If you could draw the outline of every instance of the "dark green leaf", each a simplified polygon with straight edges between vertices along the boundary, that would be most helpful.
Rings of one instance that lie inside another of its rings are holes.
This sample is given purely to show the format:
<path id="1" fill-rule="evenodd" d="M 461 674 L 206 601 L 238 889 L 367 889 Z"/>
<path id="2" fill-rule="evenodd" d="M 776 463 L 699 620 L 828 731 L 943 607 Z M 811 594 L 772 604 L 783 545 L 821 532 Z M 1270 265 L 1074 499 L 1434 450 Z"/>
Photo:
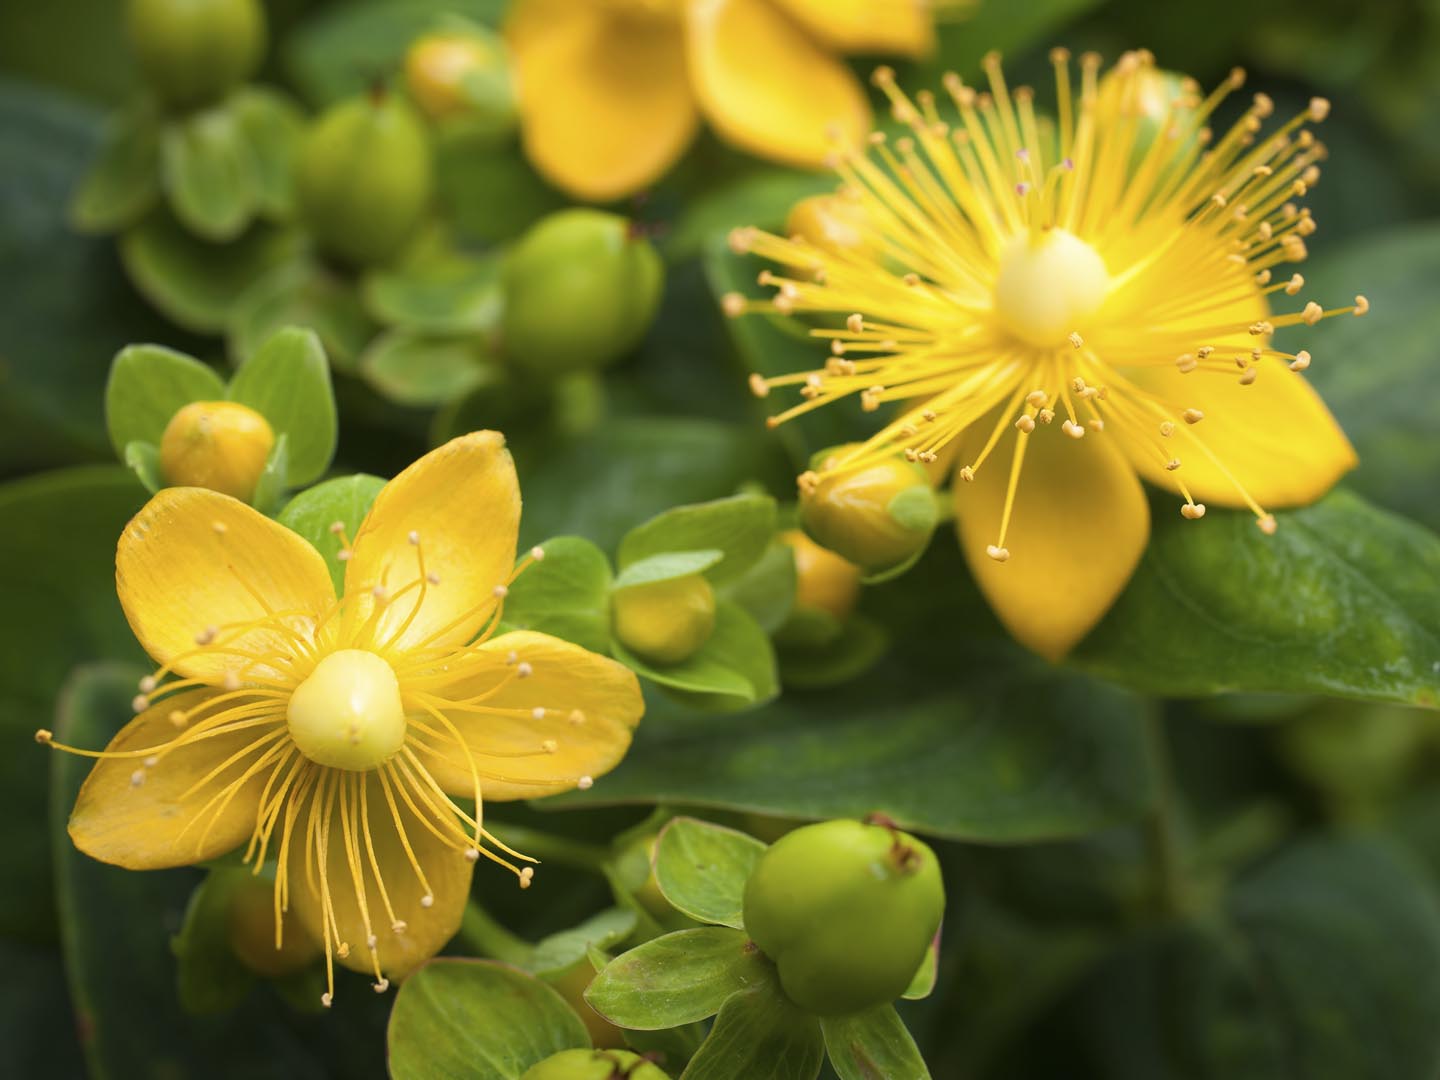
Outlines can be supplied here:
<path id="1" fill-rule="evenodd" d="M 194 401 L 221 401 L 226 397 L 224 382 L 211 368 L 190 356 L 160 345 L 132 345 L 120 351 L 113 360 L 106 388 L 105 406 L 106 420 L 112 444 L 119 455 L 123 456 L 129 443 L 140 441 L 158 447 L 168 423 L 180 409 Z"/>
<path id="2" fill-rule="evenodd" d="M 1100 0 L 1030 0 L 1022 6 L 977 4 L 969 7 L 962 18 L 939 21 L 937 47 L 932 56 L 910 68 L 904 85 L 927 86 L 938 91 L 943 71 L 954 69 L 967 76 L 978 70 L 980 58 L 989 51 L 1017 52 L 1029 46 L 1048 41 L 1067 24 L 1098 4 Z"/>
<path id="3" fill-rule="evenodd" d="M 1247 513 L 1216 513 L 1196 524 L 1172 515 L 1157 523 L 1148 549 L 1130 584 L 1106 619 L 1080 646 L 1074 658 L 1085 669 L 1142 689 L 1175 696 L 1207 694 L 1227 690 L 1329 694 L 1434 706 L 1440 693 L 1440 539 L 1424 528 L 1370 506 L 1356 496 L 1340 490 L 1308 509 L 1280 514 L 1276 535 L 1264 536 Z"/>
<path id="4" fill-rule="evenodd" d="M 280 266 L 253 282 L 235 302 L 228 325 L 229 352 L 238 361 L 253 354 L 276 332 L 286 326 L 308 326 L 319 335 L 329 359 L 337 370 L 350 371 L 376 331 L 364 309 L 354 288 L 348 282 L 313 265 L 299 262 Z"/>
<path id="5" fill-rule="evenodd" d="M 440 405 L 458 399 L 476 388 L 499 379 L 500 370 L 474 338 L 432 336 L 422 332 L 397 330 L 385 333 L 375 339 L 360 358 L 359 371 L 383 396 L 400 404 L 419 407 Z"/>
<path id="6" fill-rule="evenodd" d="M 161 466 L 158 447 L 151 443 L 135 440 L 125 446 L 122 456 L 123 462 L 152 494 L 167 486 Z"/>
<path id="7" fill-rule="evenodd" d="M 543 543 L 545 559 L 530 564 L 511 586 L 505 602 L 504 619 L 508 626 L 551 634 L 603 654 L 610 651 L 609 606 L 611 571 L 604 553 L 588 541 L 578 537 L 559 537 Z"/>
<path id="8" fill-rule="evenodd" d="M 256 209 L 271 220 L 285 220 L 293 212 L 295 158 L 305 127 L 305 118 L 298 106 L 282 93 L 260 86 L 246 86 L 236 93 L 229 105 L 246 143 L 253 163 L 256 185 Z"/>
<path id="9" fill-rule="evenodd" d="M 838 633 L 823 643 L 811 647 L 786 645 L 780 648 L 778 656 L 782 685 L 794 689 L 820 689 L 838 685 L 857 678 L 876 664 L 890 648 L 890 637 L 881 625 L 861 615 L 853 615 L 842 624 L 831 623 Z M 803 613 L 807 618 L 816 619 L 829 615 L 816 609 L 808 609 Z"/>
<path id="10" fill-rule="evenodd" d="M 159 129 L 156 116 L 150 108 L 139 108 L 118 115 L 112 123 L 98 157 L 86 175 L 70 206 L 70 217 L 76 229 L 83 232 L 110 233 L 133 225 L 159 201 Z"/>
<path id="11" fill-rule="evenodd" d="M 730 995 L 756 983 L 770 979 L 769 964 L 740 931 L 724 927 L 708 927 L 671 933 L 629 950 L 610 962 L 596 977 L 584 996 L 594 1009 L 617 1026 L 656 1031 L 700 1020 L 715 1014 Z"/>
<path id="12" fill-rule="evenodd" d="M 680 1080 L 733 1080 L 739 1076 L 752 1080 L 816 1080 L 824 1059 L 824 1043 L 818 1021 L 787 1001 L 772 978 L 760 986 L 731 996 L 723 1005 L 708 1037 L 682 1074 Z"/>
<path id="13" fill-rule="evenodd" d="M 630 564 L 654 555 L 680 551 L 720 550 L 725 558 L 706 570 L 705 575 L 713 584 L 721 584 L 739 577 L 761 557 L 774 537 L 777 519 L 776 501 L 768 496 L 744 494 L 699 504 L 675 507 L 632 529 L 621 542 L 616 560 L 622 575 Z"/>
<path id="14" fill-rule="evenodd" d="M 666 256 L 675 261 L 698 256 L 709 241 L 725 237 L 732 228 L 753 226 L 780 233 L 792 206 L 803 198 L 835 189 L 837 182 L 832 175 L 771 168 L 745 174 L 721 187 L 704 193 L 688 206 L 665 241 Z"/>
<path id="15" fill-rule="evenodd" d="M 286 436 L 288 465 L 284 475 L 287 486 L 300 486 L 314 481 L 324 473 L 333 457 L 337 435 L 336 407 L 324 348 L 314 331 L 289 326 L 277 332 L 243 362 L 230 384 L 228 398 L 256 410 L 267 419 L 277 436 Z"/>
<path id="16" fill-rule="evenodd" d="M 830 1062 L 842 1080 L 930 1080 L 931 1075 L 911 1035 L 891 1005 L 884 1005 L 855 1015 L 821 1019 L 821 1028 Z"/>
<path id="17" fill-rule="evenodd" d="M 209 871 L 192 893 L 180 931 L 172 941 L 172 948 L 177 960 L 178 990 L 181 1005 L 189 1014 L 202 1015 L 226 1012 L 235 1007 L 249 993 L 255 978 L 239 961 L 229 942 L 228 923 L 233 886 L 250 878 L 249 869 L 226 868 Z"/>
<path id="18" fill-rule="evenodd" d="M 732 707 L 766 701 L 778 692 L 774 653 L 768 637 L 750 615 L 736 605 L 722 601 L 717 604 L 715 625 L 710 636 L 700 650 L 685 660 L 664 666 L 650 664 L 633 655 L 616 640 L 611 643 L 614 654 L 639 674 L 659 684 L 685 693 L 734 700 L 714 702 L 717 707 Z"/>
<path id="19" fill-rule="evenodd" d="M 480 960 L 438 959 L 428 964 L 402 983 L 391 1015 L 388 1035 L 390 1075 L 396 1080 L 516 1080 L 532 1065 L 562 1050 L 589 1046 L 589 1038 L 578 1016 L 555 990 L 539 979 L 504 965 Z"/>
<path id="20" fill-rule="evenodd" d="M 447 211 L 456 229 L 464 236 L 489 244 L 515 239 L 540 218 L 567 205 L 568 199 L 547 184 L 536 172 L 523 154 L 518 138 L 498 141 L 490 134 L 461 126 L 450 126 L 438 133 L 436 170 L 437 200 Z"/>
<path id="21" fill-rule="evenodd" d="M 718 548 L 698 551 L 678 551 L 649 556 L 629 564 L 617 577 L 614 585 L 614 589 L 622 589 L 690 576 L 706 570 L 720 562 L 726 556 Z"/>
<path id="22" fill-rule="evenodd" d="M 278 520 L 310 542 L 325 558 L 338 594 L 343 591 L 345 563 L 336 557 L 343 546 L 341 538 L 330 529 L 336 521 L 343 523 L 346 534 L 352 541 L 372 503 L 385 483 L 381 478 L 363 474 L 331 479 L 295 496 L 278 515 Z"/>
<path id="23" fill-rule="evenodd" d="M 499 257 L 465 258 L 453 256 L 412 268 L 405 267 L 371 273 L 363 282 L 362 293 L 367 307 L 376 321 L 403 329 L 437 335 L 479 334 L 491 330 L 498 322 L 503 302 L 499 279 Z"/>
<path id="24" fill-rule="evenodd" d="M 767 845 L 744 833 L 689 817 L 679 817 L 667 824 L 660 834 L 654 867 L 657 884 L 667 900 L 679 910 L 700 922 L 723 925 L 743 930 L 742 905 L 745 883 Z"/>
<path id="25" fill-rule="evenodd" d="M 223 105 L 170 120 L 161 134 L 161 182 L 170 205 L 178 220 L 197 235 L 214 243 L 234 239 L 245 229 L 258 205 L 261 192 L 261 178 L 245 132 L 228 106 Z"/>

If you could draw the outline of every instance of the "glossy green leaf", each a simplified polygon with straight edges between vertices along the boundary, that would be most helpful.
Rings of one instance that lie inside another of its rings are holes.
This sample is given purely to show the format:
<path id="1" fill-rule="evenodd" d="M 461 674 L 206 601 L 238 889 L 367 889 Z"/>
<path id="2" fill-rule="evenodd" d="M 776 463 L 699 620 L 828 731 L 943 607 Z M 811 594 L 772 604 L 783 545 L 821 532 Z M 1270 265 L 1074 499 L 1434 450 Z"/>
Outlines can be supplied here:
<path id="1" fill-rule="evenodd" d="M 841 1080 L 930 1080 L 931 1075 L 911 1035 L 892 1006 L 884 1005 L 864 1012 L 847 1016 L 823 1018 L 820 1023 L 829 1060 Z"/>
<path id="2" fill-rule="evenodd" d="M 668 823 L 659 835 L 654 865 L 656 881 L 664 897 L 679 910 L 700 922 L 723 925 L 743 930 L 742 906 L 745 884 L 756 863 L 765 850 L 765 844 L 742 832 L 688 817 L 679 817 Z"/>
<path id="3" fill-rule="evenodd" d="M 136 440 L 126 444 L 122 456 L 122 463 L 132 471 L 149 492 L 156 493 L 167 484 L 160 463 L 159 448 L 152 443 Z"/>
<path id="4" fill-rule="evenodd" d="M 330 527 L 337 521 L 344 525 L 346 535 L 353 541 L 366 514 L 386 481 L 363 473 L 326 481 L 296 495 L 279 514 L 277 519 L 311 543 L 325 558 L 338 594 L 343 591 L 345 563 L 337 557 L 343 546 L 341 539 Z"/>
<path id="5" fill-rule="evenodd" d="M 774 652 L 768 637 L 751 616 L 735 604 L 720 602 L 716 608 L 716 622 L 711 634 L 700 650 L 685 660 L 664 666 L 649 664 L 625 649 L 618 640 L 612 641 L 612 650 L 617 657 L 643 677 L 668 688 L 703 697 L 722 699 L 713 703 L 716 708 L 736 707 L 766 701 L 778 692 Z"/>
<path id="6" fill-rule="evenodd" d="M 290 326 L 277 332 L 243 362 L 230 384 L 228 398 L 253 408 L 267 419 L 276 434 L 287 437 L 287 466 L 284 479 L 288 486 L 300 486 L 317 480 L 328 467 L 334 453 L 337 436 L 336 407 L 324 347 L 315 331 Z"/>
<path id="7" fill-rule="evenodd" d="M 550 935 L 535 944 L 530 954 L 520 963 L 526 970 L 539 975 L 557 974 L 565 971 L 587 957 L 592 949 L 609 949 L 626 939 L 636 929 L 637 919 L 635 912 L 623 908 L 613 907 L 601 911 L 574 928 Z"/>
<path id="8" fill-rule="evenodd" d="M 1129 586 L 1105 620 L 1078 648 L 1074 661 L 1087 670 L 1142 689 L 1175 696 L 1207 694 L 1227 690 L 1329 694 L 1434 706 L 1440 698 L 1440 539 L 1427 529 L 1375 508 L 1349 492 L 1337 491 L 1308 509 L 1278 514 L 1279 529 L 1265 537 L 1249 514 L 1215 512 L 1200 522 L 1186 522 L 1174 514 L 1156 523 L 1149 547 Z"/>
<path id="9" fill-rule="evenodd" d="M 501 377 L 499 368 L 475 339 L 433 336 L 425 333 L 398 330 L 385 333 L 375 339 L 360 358 L 358 371 L 384 397 L 403 405 L 420 407 L 440 405 L 454 400 Z"/>
<path id="10" fill-rule="evenodd" d="M 618 956 L 599 973 L 586 992 L 585 999 L 600 1014 L 618 1026 L 646 1030 L 659 1030 L 701 1020 L 715 1014 L 730 995 L 770 978 L 769 964 L 742 932 L 725 927 L 706 927 L 679 931 L 648 941 Z"/>
<path id="11" fill-rule="evenodd" d="M 627 759 L 590 792 L 547 799 L 546 808 L 574 802 L 667 801 L 803 818 L 860 817 L 879 810 L 909 830 L 999 844 L 1078 835 L 1137 816 L 1149 801 L 1136 700 L 1106 686 L 1035 669 L 997 683 L 969 675 L 970 691 L 907 690 L 905 670 L 880 669 L 872 678 L 831 691 L 789 695 L 764 708 L 738 715 L 702 716 L 654 696 Z"/>
<path id="12" fill-rule="evenodd" d="M 305 116 L 294 101 L 273 89 L 252 85 L 241 88 L 232 98 L 229 107 L 248 147 L 253 164 L 257 188 L 255 202 L 259 213 L 273 220 L 285 220 L 293 213 L 295 157 L 305 130 Z"/>
<path id="13" fill-rule="evenodd" d="M 403 267 L 373 272 L 363 281 L 362 294 L 367 308 L 378 322 L 406 330 L 436 335 L 466 335 L 490 331 L 497 325 L 503 304 L 499 278 L 499 257 L 471 258 L 452 256 L 415 267 Z"/>
<path id="14" fill-rule="evenodd" d="M 168 423 L 180 409 L 194 401 L 217 401 L 226 399 L 225 384 L 212 368 L 185 354 L 160 345 L 132 345 L 118 352 L 111 364 L 105 399 L 106 422 L 112 443 L 117 453 L 123 456 L 129 443 L 140 441 L 158 447 Z"/>
<path id="15" fill-rule="evenodd" d="M 659 554 L 717 549 L 723 553 L 724 558 L 705 571 L 705 575 L 713 584 L 721 584 L 739 577 L 763 555 L 774 536 L 777 518 L 776 503 L 770 496 L 744 494 L 693 505 L 676 507 L 634 527 L 621 542 L 616 560 L 622 576 L 630 564 Z"/>
<path id="16" fill-rule="evenodd" d="M 545 559 L 530 564 L 514 581 L 506 598 L 503 616 L 507 626 L 551 634 L 603 654 L 610 651 L 609 606 L 611 572 L 608 559 L 595 545 L 580 537 L 558 537 L 540 544 L 545 553 Z"/>
<path id="17" fill-rule="evenodd" d="M 589 1038 L 579 1018 L 558 993 L 541 980 L 501 964 L 479 960 L 441 959 L 432 961 L 402 983 L 388 1024 L 389 1074 L 396 1080 L 517 1080 L 530 1066 L 562 1050 L 589 1046 Z"/>
<path id="18" fill-rule="evenodd" d="M 704 571 L 716 565 L 725 557 L 725 552 L 716 549 L 668 552 L 643 558 L 627 565 L 615 579 L 614 589 L 622 589 L 690 576 Z"/>
<path id="19" fill-rule="evenodd" d="M 905 1000 L 923 1000 L 933 992 L 938 976 L 939 949 L 940 941 L 938 936 L 927 951 L 922 962 L 902 996 Z"/>
<path id="20" fill-rule="evenodd" d="M 238 361 L 253 354 L 275 333 L 286 326 L 308 326 L 318 334 L 335 369 L 350 372 L 376 331 L 351 283 L 312 264 L 297 262 L 281 265 L 256 280 L 236 300 L 227 325 L 230 355 Z"/>
<path id="21" fill-rule="evenodd" d="M 126 228 L 139 220 L 159 201 L 159 125 L 152 109 L 138 108 L 117 115 L 111 125 L 97 158 L 85 176 L 70 205 L 70 219 L 78 231 L 104 234 Z"/>
<path id="22" fill-rule="evenodd" d="M 171 208 L 184 227 L 211 242 L 225 242 L 238 236 L 247 226 L 260 201 L 261 185 L 257 165 L 244 130 L 231 110 L 223 105 L 170 120 L 160 135 L 160 158 L 162 185 Z"/>
<path id="23" fill-rule="evenodd" d="M 146 300 L 176 324 L 198 333 L 215 333 L 225 329 L 242 295 L 265 275 L 297 258 L 301 240 L 296 233 L 257 224 L 239 237 L 223 245 L 210 243 L 188 233 L 168 212 L 156 212 L 120 236 L 120 254 L 129 279 Z"/>
<path id="24" fill-rule="evenodd" d="M 749 613 L 767 634 L 775 634 L 791 615 L 794 605 L 796 586 L 796 566 L 793 551 L 788 545 L 778 541 L 773 541 L 762 557 L 740 577 L 724 585 L 717 595 L 723 598 L 735 602 Z"/>
<path id="25" fill-rule="evenodd" d="M 825 1046 L 818 1021 L 787 1001 L 773 978 L 756 987 L 731 996 L 723 1005 L 708 1037 L 681 1075 L 681 1080 L 734 1080 L 737 1076 L 753 1080 L 816 1080 L 824 1060 Z"/>
<path id="26" fill-rule="evenodd" d="M 227 868 L 208 871 L 191 895 L 179 933 L 172 939 L 171 946 L 177 962 L 178 992 L 181 1006 L 190 1014 L 202 1015 L 226 1012 L 233 1008 L 250 992 L 255 977 L 240 962 L 229 942 L 228 923 L 232 891 L 237 881 L 250 878 L 250 870 Z"/>

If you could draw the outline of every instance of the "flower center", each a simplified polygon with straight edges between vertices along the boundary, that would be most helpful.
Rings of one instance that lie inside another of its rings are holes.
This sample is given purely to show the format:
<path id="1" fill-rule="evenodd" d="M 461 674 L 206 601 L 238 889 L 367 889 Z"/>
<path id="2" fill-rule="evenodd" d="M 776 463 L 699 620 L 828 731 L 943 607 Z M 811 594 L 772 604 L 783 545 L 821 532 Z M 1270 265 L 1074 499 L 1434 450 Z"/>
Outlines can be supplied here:
<path id="1" fill-rule="evenodd" d="M 406 720 L 396 676 L 389 663 L 373 652 L 357 649 L 342 649 L 325 656 L 293 693 L 286 712 L 290 735 L 299 751 L 317 764 L 350 771 L 363 771 L 379 767 L 402 747 L 406 733 Z"/>
<path id="2" fill-rule="evenodd" d="M 1089 245 L 1064 229 L 1052 229 L 1015 236 L 1002 250 L 998 277 L 995 285 L 994 310 L 999 322 L 1014 336 L 1029 345 L 1054 348 L 1064 344 L 1071 333 L 1078 331 L 1082 322 L 1098 310 L 1105 297 L 1109 282 L 1108 270 L 1098 253 Z"/>

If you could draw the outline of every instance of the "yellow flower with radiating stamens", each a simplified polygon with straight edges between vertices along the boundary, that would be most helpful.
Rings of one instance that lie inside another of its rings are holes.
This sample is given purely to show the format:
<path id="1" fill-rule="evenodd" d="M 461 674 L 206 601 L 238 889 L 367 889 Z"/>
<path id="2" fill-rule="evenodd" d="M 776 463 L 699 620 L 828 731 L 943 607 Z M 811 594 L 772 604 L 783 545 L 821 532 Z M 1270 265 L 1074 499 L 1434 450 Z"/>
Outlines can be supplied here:
<path id="1" fill-rule="evenodd" d="M 1276 269 L 1304 258 L 1315 220 L 1295 203 L 1318 178 L 1324 147 L 1304 125 L 1324 119 L 1329 103 L 1315 98 L 1304 113 L 1265 133 L 1273 103 L 1261 93 L 1232 128 L 1216 139 L 1208 125 L 1219 103 L 1244 83 L 1240 70 L 1205 98 L 1189 80 L 1167 97 L 1149 53 L 1127 53 L 1102 81 L 1098 56 L 1082 57 L 1077 99 L 1068 54 L 1054 51 L 1057 107 L 1053 121 L 1037 114 L 1030 89 L 1008 89 L 997 56 L 985 57 L 988 92 L 945 78 L 959 121 L 945 121 L 932 94 L 904 95 L 886 68 L 874 77 L 911 133 L 892 140 L 875 133 L 866 152 L 836 151 L 842 194 L 860 210 L 855 243 L 841 245 L 738 229 L 731 246 L 780 263 L 786 272 L 760 275 L 778 294 L 765 303 L 727 295 L 723 307 L 734 317 L 751 310 L 828 313 L 832 321 L 812 332 L 830 343 L 830 356 L 820 369 L 751 382 L 757 394 L 797 386 L 803 399 L 772 424 L 853 395 L 867 411 L 897 401 L 905 406 L 866 443 L 831 459 L 830 472 L 859 469 L 889 454 L 956 468 L 955 505 L 963 551 L 991 605 L 1019 640 L 1052 659 L 1063 654 L 1096 623 L 1128 580 L 1149 536 L 1149 512 L 1139 477 L 1182 495 L 1185 517 L 1201 518 L 1205 502 L 1250 508 L 1267 534 L 1276 524 L 1266 508 L 1312 502 L 1356 462 L 1351 446 L 1301 373 L 1311 357 L 1274 348 L 1274 329 L 1369 309 L 1365 298 L 1333 311 L 1296 299 L 1289 313 L 1272 316 L 1268 300 L 1300 297 L 1304 279 Z"/>
<path id="2" fill-rule="evenodd" d="M 345 588 L 338 599 L 324 559 L 305 539 L 230 497 L 200 488 L 171 488 L 157 494 L 126 528 L 117 550 L 117 589 L 135 636 L 161 667 L 140 683 L 136 716 L 101 753 L 60 745 L 44 730 L 39 741 L 99 759 L 80 791 L 68 828 L 77 847 L 100 860 L 133 869 L 166 868 L 215 858 L 242 846 L 257 872 L 272 860 L 278 949 L 287 913 L 324 944 L 331 1002 L 334 961 L 375 975 L 377 992 L 439 951 L 458 928 L 477 858 L 482 854 L 530 883 L 531 860 L 505 846 L 483 828 L 483 800 L 530 798 L 588 786 L 623 757 L 643 708 L 636 678 L 618 663 L 547 635 L 525 631 L 494 636 L 515 564 L 520 498 L 513 464 L 498 433 L 479 432 L 456 439 L 420 459 L 382 489 L 351 544 L 344 540 Z"/>
<path id="3" fill-rule="evenodd" d="M 857 141 L 869 126 L 870 110 L 863 87 L 836 54 L 858 52 L 921 55 L 932 47 L 934 0 L 516 0 L 506 28 L 518 75 L 522 132 L 527 153 L 543 176 L 574 196 L 605 202 L 636 192 L 659 178 L 681 155 L 697 131 L 702 115 L 726 141 L 748 152 L 800 167 L 820 167 L 828 150 L 827 129 Z M 959 7 L 957 0 L 939 0 L 939 6 Z"/>

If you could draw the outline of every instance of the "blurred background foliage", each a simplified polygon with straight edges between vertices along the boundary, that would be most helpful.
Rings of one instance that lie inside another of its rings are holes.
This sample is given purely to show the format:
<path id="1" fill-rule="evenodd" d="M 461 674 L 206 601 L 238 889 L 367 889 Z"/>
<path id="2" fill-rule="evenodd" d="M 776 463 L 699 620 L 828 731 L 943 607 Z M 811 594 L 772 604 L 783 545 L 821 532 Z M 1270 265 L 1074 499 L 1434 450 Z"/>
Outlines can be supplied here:
<path id="1" fill-rule="evenodd" d="M 1212 85 L 1237 63 L 1288 113 L 1317 92 L 1333 99 L 1324 178 L 1308 200 L 1320 224 L 1305 275 L 1324 294 L 1368 293 L 1377 314 L 1317 327 L 1313 376 L 1361 454 L 1348 488 L 1420 525 L 1348 523 L 1346 495 L 1308 512 L 1312 533 L 1354 564 L 1353 626 L 1336 643 L 1334 692 L 1371 701 L 1332 700 L 1296 678 L 1296 694 L 1207 694 L 1251 681 L 1246 669 L 1307 663 L 1264 639 L 1212 646 L 1220 670 L 1174 679 L 1158 653 L 1148 683 L 1113 660 L 1147 636 L 1123 617 L 1138 590 L 1160 588 L 1173 545 L 1162 528 L 1132 591 L 1065 671 L 1035 661 L 997 631 L 951 543 L 937 543 L 909 575 L 865 594 L 861 609 L 899 646 L 854 684 L 796 693 L 749 714 L 702 715 L 656 695 L 632 756 L 607 784 L 530 809 L 506 806 L 501 819 L 602 846 L 658 803 L 699 808 L 763 832 L 782 820 L 883 811 L 938 843 L 951 899 L 935 995 L 901 1008 L 937 1078 L 1431 1078 L 1440 1061 L 1440 739 L 1433 713 L 1440 659 L 1435 613 L 1391 614 L 1433 601 L 1440 508 L 1440 384 L 1433 372 L 1440 323 L 1440 2 L 1291 0 L 1157 4 L 1140 0 L 994 0 L 943 30 L 939 53 L 901 77 L 916 86 L 951 68 L 973 76 L 984 51 L 1002 49 L 1012 81 L 1046 85 L 1048 48 L 1152 49 L 1161 64 Z M 56 0 L 0 5 L 0 472 L 0 578 L 6 603 L 0 662 L 4 892 L 0 894 L 0 1076 L 36 1076 L 375 1076 L 384 1073 L 384 1001 L 352 989 L 326 1018 L 290 1009 L 270 990 L 252 992 L 239 1011 L 201 1022 L 180 1013 L 168 947 L 197 874 L 127 875 L 89 862 L 64 843 L 62 809 L 80 774 L 72 762 L 49 763 L 29 741 L 58 705 L 104 737 L 126 712 L 115 666 L 139 660 L 111 587 L 114 540 L 145 494 L 114 462 L 102 415 L 108 361 L 125 344 L 154 340 L 223 365 L 227 346 L 217 333 L 165 320 L 137 292 L 112 239 L 74 233 L 68 203 L 97 153 L 110 115 L 138 85 L 114 0 Z M 647 337 L 604 379 L 463 395 L 438 409 L 352 370 L 336 374 L 342 421 L 335 472 L 395 473 L 436 440 L 482 425 L 505 429 L 517 454 L 526 506 L 522 543 L 577 533 L 612 553 L 627 529 L 677 504 L 721 497 L 756 482 L 787 498 L 795 463 L 837 434 L 824 426 L 766 434 L 710 287 L 728 271 L 713 242 L 735 223 L 766 223 L 827 182 L 746 159 L 707 136 L 634 212 L 668 260 L 665 304 Z M 396 68 L 406 43 L 445 12 L 497 26 L 505 0 L 269 0 L 272 46 L 259 78 L 318 110 Z M 508 240 L 566 200 L 536 177 L 513 143 L 442 166 L 439 197 L 470 244 Z M 603 877 L 560 869 L 524 897 L 481 873 L 476 887 L 495 919 L 530 941 L 569 927 L 611 901 Z M 1414 589 L 1371 588 L 1363 572 L 1370 559 L 1402 561 Z M 1294 563 L 1331 557 L 1300 545 Z M 1160 692 L 1149 698 L 1089 676 Z M 1179 867 L 1164 838 L 1185 840 Z M 1156 754 L 1162 726 L 1173 752 Z"/>

